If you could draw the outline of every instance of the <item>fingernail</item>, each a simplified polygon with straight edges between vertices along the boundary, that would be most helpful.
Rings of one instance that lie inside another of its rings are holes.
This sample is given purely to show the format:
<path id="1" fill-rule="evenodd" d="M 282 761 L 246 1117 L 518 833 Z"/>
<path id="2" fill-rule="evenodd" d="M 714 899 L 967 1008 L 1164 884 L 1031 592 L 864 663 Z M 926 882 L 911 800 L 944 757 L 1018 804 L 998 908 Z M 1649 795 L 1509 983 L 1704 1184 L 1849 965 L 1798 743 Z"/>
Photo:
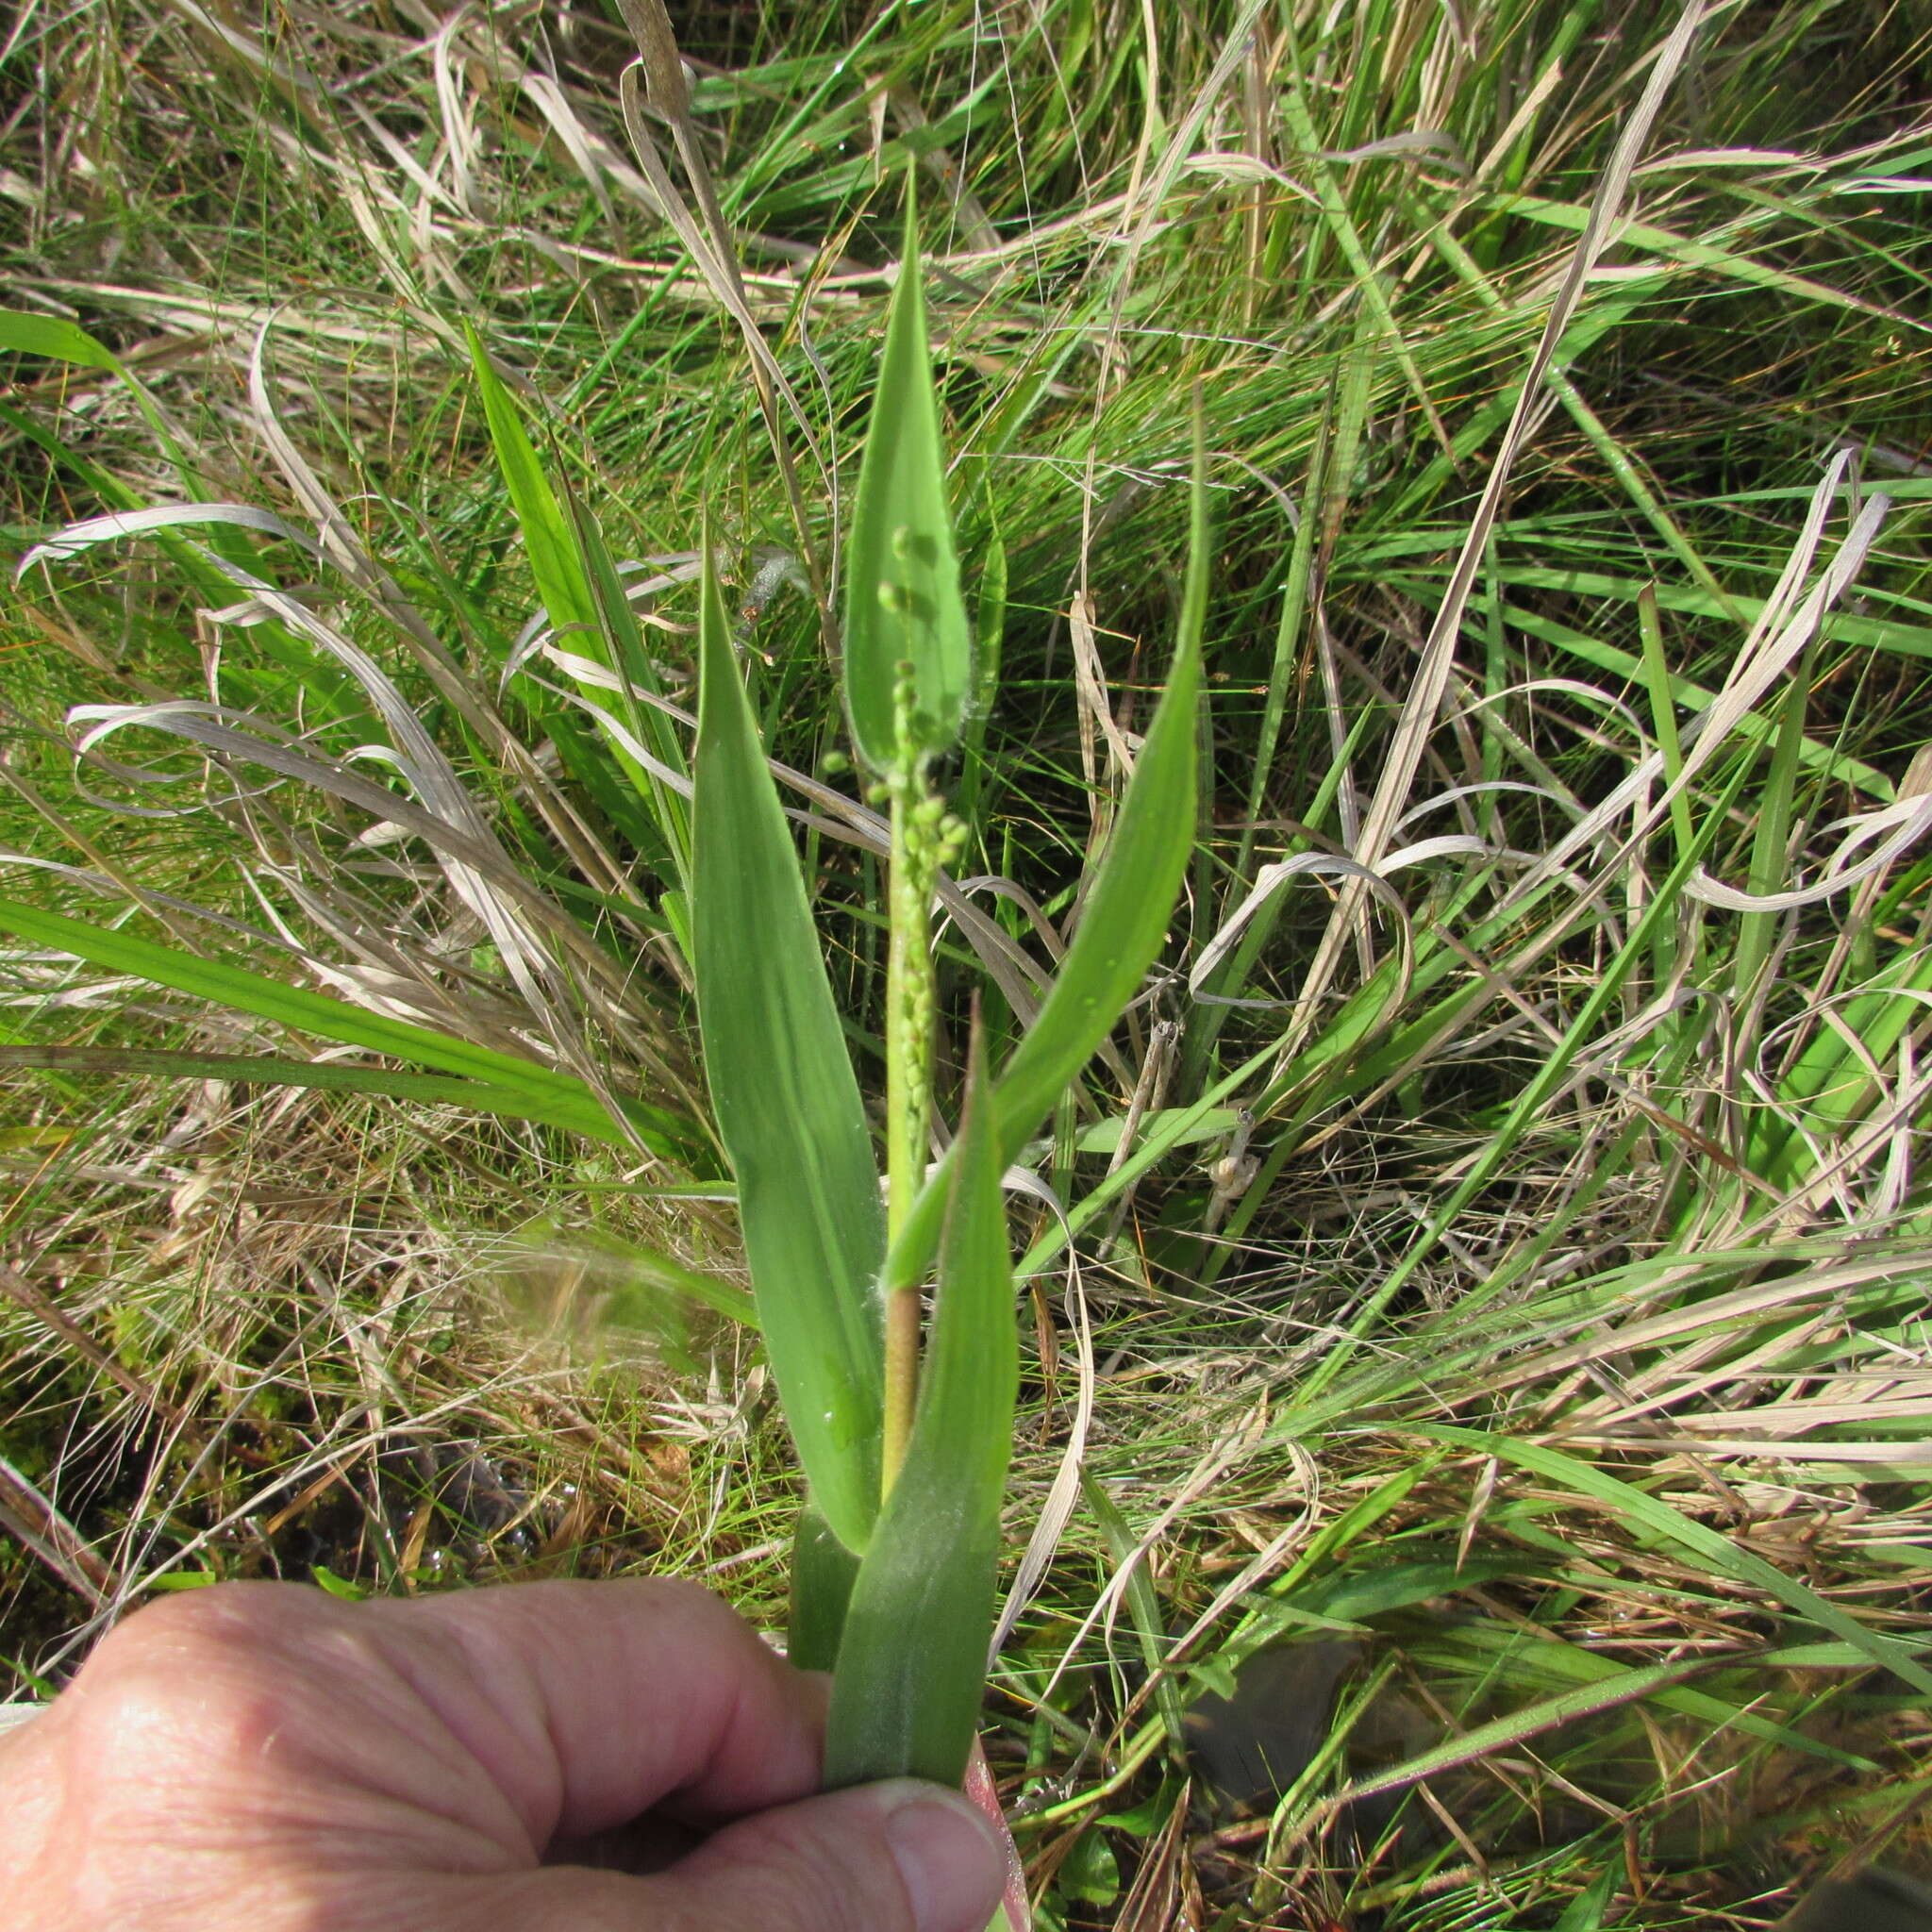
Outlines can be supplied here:
<path id="1" fill-rule="evenodd" d="M 913 1907 L 920 1932 L 984 1932 L 1005 1885 L 1006 1853 L 988 1822 L 962 1797 L 937 1786 L 908 1782 L 885 1823 L 886 1839 Z"/>

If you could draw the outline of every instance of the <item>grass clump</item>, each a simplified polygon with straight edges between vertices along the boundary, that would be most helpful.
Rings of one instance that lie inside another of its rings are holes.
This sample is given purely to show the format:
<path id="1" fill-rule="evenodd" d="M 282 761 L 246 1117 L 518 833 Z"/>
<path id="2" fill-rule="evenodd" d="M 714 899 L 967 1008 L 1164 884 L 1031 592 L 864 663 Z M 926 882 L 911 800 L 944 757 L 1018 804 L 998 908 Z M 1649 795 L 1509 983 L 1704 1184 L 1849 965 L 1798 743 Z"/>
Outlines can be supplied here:
<path id="1" fill-rule="evenodd" d="M 25 1688 L 57 1680 L 103 1616 L 189 1574 L 327 1574 L 375 1589 L 641 1564 L 709 1578 L 775 1623 L 794 1500 L 756 1346 L 728 1295 L 683 1292 L 739 1251 L 696 1043 L 674 806 L 691 735 L 703 506 L 867 1100 L 884 1095 L 886 827 L 838 770 L 839 549 L 898 249 L 898 173 L 918 169 L 960 559 L 980 636 L 1000 639 L 997 703 L 968 710 L 951 792 L 970 842 L 941 896 L 934 1096 L 956 1122 L 973 985 L 997 1067 L 1074 933 L 1148 725 L 1182 591 L 1191 394 L 1200 393 L 1216 531 L 1189 894 L 1139 1001 L 1030 1146 L 1008 1607 L 986 1734 L 1047 1925 L 1643 1926 L 1772 1924 L 1805 1879 L 1871 1857 L 1912 1867 L 1927 1758 L 1924 1223 L 1926 469 L 1926 39 L 1907 9 L 1553 5 L 1135 8 L 1058 0 L 1033 11 L 736 9 L 680 21 L 690 105 L 621 96 L 618 18 L 351 7 L 274 29 L 132 5 L 16 20 L 3 153 L 10 386 L 0 408 L 10 555 L 52 543 L 0 610 L 9 1087 L 1 1644 Z M 557 521 L 547 555 L 502 483 L 475 358 L 510 401 Z M 1228 1757 L 1211 1700 L 1265 1679 L 1311 1721 Z M 75 521 L 196 503 L 245 508 L 76 541 Z M 503 1289 L 568 1319 L 575 1356 L 500 1318 Z"/>

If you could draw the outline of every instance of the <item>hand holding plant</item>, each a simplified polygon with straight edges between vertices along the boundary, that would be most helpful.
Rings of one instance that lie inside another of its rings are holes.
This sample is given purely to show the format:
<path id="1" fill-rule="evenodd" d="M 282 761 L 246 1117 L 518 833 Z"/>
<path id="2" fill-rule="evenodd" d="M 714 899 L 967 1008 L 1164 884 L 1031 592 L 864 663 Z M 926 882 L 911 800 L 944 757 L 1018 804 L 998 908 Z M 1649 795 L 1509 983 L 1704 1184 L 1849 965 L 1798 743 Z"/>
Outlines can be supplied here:
<path id="1" fill-rule="evenodd" d="M 720 1129 L 737 1176 L 743 1238 L 774 1374 L 810 1490 L 794 1566 L 793 1657 L 835 1671 L 825 1774 L 833 1786 L 908 1774 L 954 1785 L 966 1769 L 983 1683 L 1017 1380 L 1015 1305 L 1000 1185 L 1007 1167 L 1135 996 L 1162 940 L 1192 838 L 1199 638 L 1206 593 L 1206 522 L 1198 462 L 1191 563 L 1175 664 L 1072 945 L 1034 1024 L 996 1076 L 974 1029 L 957 1138 L 929 1175 L 926 1156 L 934 1107 L 934 975 L 928 916 L 938 874 L 964 834 L 934 785 L 935 765 L 956 745 L 977 678 L 952 533 L 914 232 L 909 219 L 848 543 L 844 678 L 855 747 L 891 822 L 885 1196 L 790 833 L 735 663 L 721 596 L 708 568 L 701 617 L 702 693 L 692 808 L 694 966 L 708 1073 Z M 923 1336 L 923 1283 L 936 1257 L 933 1314 Z"/>
<path id="2" fill-rule="evenodd" d="M 822 1932 L 834 1919 L 875 1932 L 979 1932 L 999 1871 L 991 1835 L 958 1800 L 906 1781 L 818 1796 L 821 1698 L 717 1599 L 686 1584 L 635 1580 L 552 1582 L 352 1605 L 299 1585 L 241 1584 L 191 1592 L 132 1616 L 102 1642 L 51 1710 L 0 1741 L 0 1855 L 8 1875 L 0 1923 L 51 1932 L 136 1923 L 152 1932 L 327 1924 L 341 1932 L 626 1927 L 636 1932 Z"/>

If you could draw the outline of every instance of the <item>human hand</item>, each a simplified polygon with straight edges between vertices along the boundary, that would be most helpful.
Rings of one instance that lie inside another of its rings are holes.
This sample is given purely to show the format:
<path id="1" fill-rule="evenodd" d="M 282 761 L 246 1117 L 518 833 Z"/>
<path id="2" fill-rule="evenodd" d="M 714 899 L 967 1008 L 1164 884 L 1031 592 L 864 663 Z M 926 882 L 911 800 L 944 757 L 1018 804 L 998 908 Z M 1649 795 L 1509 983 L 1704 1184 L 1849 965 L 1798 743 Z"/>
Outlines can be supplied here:
<path id="1" fill-rule="evenodd" d="M 226 1584 L 144 1608 L 108 1636 L 48 1712 L 0 1743 L 0 1932 L 983 1932 L 1000 1894 L 1004 1857 L 990 1829 L 959 1794 L 907 1780 L 818 1795 L 823 1688 L 774 1655 L 719 1600 L 687 1584 L 642 1581 L 525 1584 L 414 1600 L 345 1604 L 302 1585 Z"/>

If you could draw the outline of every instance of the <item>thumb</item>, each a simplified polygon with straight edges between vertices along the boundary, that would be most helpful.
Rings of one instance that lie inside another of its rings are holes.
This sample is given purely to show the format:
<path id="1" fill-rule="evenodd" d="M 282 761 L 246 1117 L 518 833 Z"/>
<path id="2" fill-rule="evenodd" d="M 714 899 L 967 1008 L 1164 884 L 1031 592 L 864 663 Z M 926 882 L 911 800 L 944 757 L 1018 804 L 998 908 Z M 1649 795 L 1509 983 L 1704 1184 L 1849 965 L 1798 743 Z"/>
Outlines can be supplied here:
<path id="1" fill-rule="evenodd" d="M 681 1932 L 985 1932 L 1003 1894 L 1007 1853 L 989 1824 L 959 1792 L 915 1780 L 891 1780 L 814 1797 L 748 1817 L 722 1829 L 672 1869 L 642 1882 L 662 1897 L 661 1924 Z"/>

